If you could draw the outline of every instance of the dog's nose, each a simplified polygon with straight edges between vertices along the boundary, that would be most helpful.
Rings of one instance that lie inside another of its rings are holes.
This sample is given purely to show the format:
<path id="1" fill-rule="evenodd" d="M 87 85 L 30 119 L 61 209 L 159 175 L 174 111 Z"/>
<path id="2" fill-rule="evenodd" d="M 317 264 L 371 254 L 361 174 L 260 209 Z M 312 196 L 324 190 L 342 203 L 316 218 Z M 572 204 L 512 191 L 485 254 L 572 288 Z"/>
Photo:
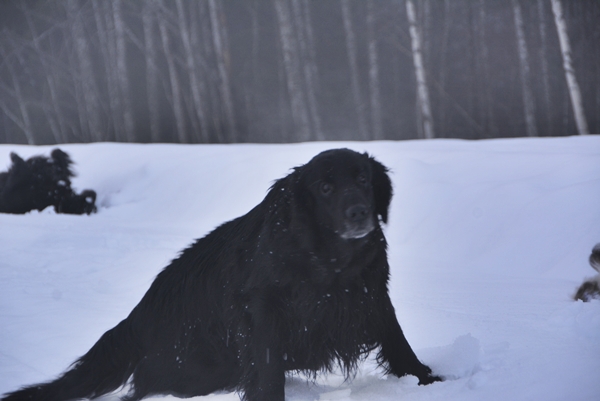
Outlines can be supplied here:
<path id="1" fill-rule="evenodd" d="M 363 204 L 357 204 L 347 208 L 345 214 L 348 219 L 353 222 L 358 222 L 364 220 L 368 217 L 369 209 Z"/>

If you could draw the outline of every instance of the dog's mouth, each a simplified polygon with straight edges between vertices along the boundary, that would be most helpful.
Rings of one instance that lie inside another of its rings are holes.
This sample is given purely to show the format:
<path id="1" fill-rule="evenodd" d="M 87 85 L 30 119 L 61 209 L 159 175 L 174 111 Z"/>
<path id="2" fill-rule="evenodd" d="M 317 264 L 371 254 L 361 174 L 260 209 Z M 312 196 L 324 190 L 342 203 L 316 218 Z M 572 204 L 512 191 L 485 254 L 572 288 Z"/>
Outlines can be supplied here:
<path id="1" fill-rule="evenodd" d="M 369 234 L 375 227 L 375 225 L 371 209 L 365 202 L 361 201 L 357 202 L 354 202 L 344 210 L 344 217 L 341 222 L 342 229 L 336 231 L 341 238 L 346 239 L 357 239 L 362 238 Z"/>
<path id="2" fill-rule="evenodd" d="M 359 223 L 347 222 L 345 229 L 342 233 L 338 232 L 341 238 L 346 239 L 359 239 L 364 237 L 374 230 L 375 226 L 371 218 L 363 221 Z"/>

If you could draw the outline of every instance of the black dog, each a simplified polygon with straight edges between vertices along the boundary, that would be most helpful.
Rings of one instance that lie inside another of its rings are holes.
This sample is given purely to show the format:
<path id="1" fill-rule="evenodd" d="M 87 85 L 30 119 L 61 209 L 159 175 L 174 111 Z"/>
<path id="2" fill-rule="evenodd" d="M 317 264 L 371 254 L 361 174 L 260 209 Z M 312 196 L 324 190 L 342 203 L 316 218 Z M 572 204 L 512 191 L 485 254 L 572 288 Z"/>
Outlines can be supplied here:
<path id="1" fill-rule="evenodd" d="M 599 274 L 585 281 L 578 289 L 574 297 L 575 300 L 582 300 L 583 302 L 587 302 L 593 299 L 600 299 L 600 274 Z M 589 262 L 591 267 L 600 273 L 600 242 L 593 247 L 591 255 L 589 257 Z"/>
<path id="2" fill-rule="evenodd" d="M 50 158 L 42 156 L 34 156 L 25 161 L 15 153 L 11 153 L 12 165 L 7 172 L 0 173 L 0 213 L 24 214 L 32 210 L 40 211 L 52 205 L 57 213 L 80 214 L 89 214 L 96 211 L 95 203 L 96 193 L 92 190 L 85 190 L 79 195 L 75 193 L 71 187 L 71 178 L 75 176 L 71 168 L 73 163 L 68 154 L 59 149 L 53 149 Z"/>
<path id="3" fill-rule="evenodd" d="M 423 385 L 442 380 L 416 358 L 398 323 L 387 289 L 389 272 L 385 239 L 379 223 L 387 221 L 392 189 L 386 168 L 370 156 L 345 149 L 323 152 L 273 185 L 264 200 L 247 214 L 224 224 L 188 248 L 159 274 L 143 298 L 126 319 L 109 331 L 63 375 L 53 382 L 31 386 L 7 395 L 5 401 L 28 400 L 52 401 L 99 397 L 131 381 L 131 391 L 124 399 L 134 401 L 153 394 L 170 394 L 182 397 L 204 395 L 222 389 L 239 390 L 248 401 L 284 400 L 285 371 L 301 371 L 313 375 L 340 366 L 349 378 L 365 355 L 378 348 L 377 361 L 387 372 L 396 376 L 415 375 Z"/>

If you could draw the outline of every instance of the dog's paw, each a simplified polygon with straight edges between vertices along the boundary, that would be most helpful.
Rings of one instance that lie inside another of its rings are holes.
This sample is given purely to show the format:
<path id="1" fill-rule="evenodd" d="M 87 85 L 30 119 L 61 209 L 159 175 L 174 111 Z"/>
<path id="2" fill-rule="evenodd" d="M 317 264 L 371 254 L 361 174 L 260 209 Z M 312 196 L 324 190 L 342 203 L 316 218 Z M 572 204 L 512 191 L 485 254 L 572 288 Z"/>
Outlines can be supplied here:
<path id="1" fill-rule="evenodd" d="M 436 375 L 429 374 L 425 376 L 418 377 L 419 379 L 418 385 L 426 385 L 431 384 L 435 382 L 440 382 L 445 380 L 441 377 Z"/>
<path id="2" fill-rule="evenodd" d="M 415 373 L 415 375 L 419 380 L 418 385 L 427 385 L 435 382 L 439 382 L 444 381 L 442 377 L 432 374 L 432 369 L 427 366 L 422 364 Z"/>

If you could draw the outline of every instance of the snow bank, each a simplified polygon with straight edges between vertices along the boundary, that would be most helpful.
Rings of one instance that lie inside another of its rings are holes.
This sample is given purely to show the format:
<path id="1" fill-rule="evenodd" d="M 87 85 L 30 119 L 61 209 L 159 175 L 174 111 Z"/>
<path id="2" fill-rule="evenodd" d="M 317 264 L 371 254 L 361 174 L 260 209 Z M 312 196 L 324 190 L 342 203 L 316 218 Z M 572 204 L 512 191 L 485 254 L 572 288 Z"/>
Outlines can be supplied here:
<path id="1" fill-rule="evenodd" d="M 403 329 L 420 358 L 448 380 L 422 388 L 414 377 L 385 377 L 370 359 L 364 363 L 354 381 L 348 383 L 334 373 L 309 383 L 297 376 L 287 381 L 286 390 L 288 400 L 531 400 L 597 400 L 600 393 L 600 302 L 574 302 L 569 298 L 583 279 L 595 273 L 586 262 L 592 246 L 600 240 L 600 140 L 598 136 L 568 138 L 492 140 L 475 142 L 452 140 L 352 143 L 315 143 L 284 145 L 130 145 L 110 143 L 60 146 L 74 158 L 78 175 L 73 184 L 76 189 L 92 188 L 98 192 L 99 213 L 91 216 L 55 215 L 51 210 L 19 216 L 0 214 L 0 392 L 54 377 L 85 351 L 107 330 L 124 318 L 142 296 L 157 273 L 185 246 L 225 221 L 245 213 L 262 199 L 273 181 L 326 148 L 343 147 L 370 152 L 391 169 L 395 192 L 386 234 L 390 245 L 391 295 Z M 52 147 L 0 145 L 0 166 L 9 164 L 10 150 L 26 157 L 41 153 L 48 154 Z M 226 401 L 239 399 L 235 393 L 207 395 L 206 400 Z M 115 401 L 116 394 L 104 398 Z"/>

